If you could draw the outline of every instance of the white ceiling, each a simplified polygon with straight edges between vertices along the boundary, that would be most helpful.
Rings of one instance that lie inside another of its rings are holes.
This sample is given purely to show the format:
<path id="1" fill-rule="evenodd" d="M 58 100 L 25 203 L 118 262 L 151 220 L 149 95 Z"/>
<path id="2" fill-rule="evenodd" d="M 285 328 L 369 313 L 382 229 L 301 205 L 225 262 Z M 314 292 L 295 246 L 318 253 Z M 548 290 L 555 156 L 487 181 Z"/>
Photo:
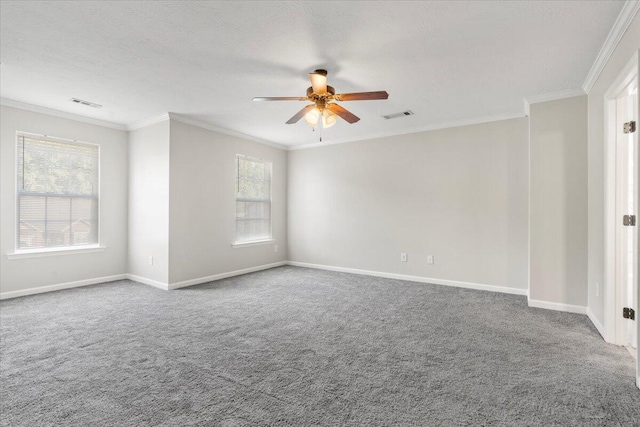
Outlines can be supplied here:
<path id="1" fill-rule="evenodd" d="M 599 1 L 511 2 L 504 1 L 432 2 L 372 1 L 368 2 L 282 1 L 244 2 L 69 2 L 1 1 L 1 97 L 8 99 L 130 126 L 168 112 L 267 141 L 291 146 L 317 143 L 319 135 L 301 121 L 291 126 L 284 122 L 304 106 L 304 102 L 251 102 L 253 96 L 303 96 L 309 84 L 307 74 L 318 67 L 329 70 L 328 81 L 339 92 L 388 90 L 389 100 L 343 102 L 343 106 L 362 118 L 352 126 L 342 121 L 322 133 L 325 142 L 345 141 L 421 130 L 447 123 L 484 118 L 523 115 L 523 97 L 581 88 L 624 2 Z M 416 115 L 387 121 L 380 116 L 409 109 Z M 70 103 L 72 96 L 103 105 L 99 110 Z"/>

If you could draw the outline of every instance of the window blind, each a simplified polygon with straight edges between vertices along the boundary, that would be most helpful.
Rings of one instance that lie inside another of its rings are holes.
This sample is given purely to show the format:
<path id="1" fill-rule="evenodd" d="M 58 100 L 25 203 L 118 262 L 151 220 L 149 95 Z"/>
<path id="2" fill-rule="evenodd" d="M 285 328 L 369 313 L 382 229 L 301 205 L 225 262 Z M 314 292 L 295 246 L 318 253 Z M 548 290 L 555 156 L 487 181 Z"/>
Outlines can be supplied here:
<path id="1" fill-rule="evenodd" d="M 236 155 L 236 243 L 264 240 L 271 238 L 271 182 L 272 166 L 271 162 L 242 155 Z"/>
<path id="2" fill-rule="evenodd" d="M 83 143 L 23 135 L 18 135 L 17 151 L 17 249 L 23 250 L 98 244 L 99 201 L 99 146 Z"/>

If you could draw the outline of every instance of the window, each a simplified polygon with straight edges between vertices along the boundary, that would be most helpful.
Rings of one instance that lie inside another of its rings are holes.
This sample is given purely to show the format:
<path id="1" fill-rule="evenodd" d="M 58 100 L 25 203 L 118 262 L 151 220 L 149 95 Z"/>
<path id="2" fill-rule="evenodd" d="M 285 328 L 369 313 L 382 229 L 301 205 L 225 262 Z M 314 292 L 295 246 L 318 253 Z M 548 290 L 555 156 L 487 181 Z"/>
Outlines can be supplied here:
<path id="1" fill-rule="evenodd" d="M 267 240 L 271 239 L 271 182 L 272 166 L 271 162 L 238 154 L 236 158 L 236 230 L 235 243 L 246 243 Z"/>
<path id="2" fill-rule="evenodd" d="M 90 144 L 29 135 L 18 134 L 17 149 L 17 250 L 26 250 L 97 245 L 99 237 L 99 146 Z"/>

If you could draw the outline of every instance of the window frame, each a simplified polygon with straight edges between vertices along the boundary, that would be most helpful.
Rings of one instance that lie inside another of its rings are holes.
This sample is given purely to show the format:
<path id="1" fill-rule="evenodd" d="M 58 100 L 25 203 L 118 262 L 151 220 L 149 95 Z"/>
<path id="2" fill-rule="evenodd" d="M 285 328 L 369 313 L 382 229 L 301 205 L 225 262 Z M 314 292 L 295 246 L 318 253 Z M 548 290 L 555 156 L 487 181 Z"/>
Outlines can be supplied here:
<path id="1" fill-rule="evenodd" d="M 101 220 L 101 213 L 102 209 L 101 196 L 101 156 L 102 152 L 100 144 L 73 139 L 57 137 L 29 132 L 21 131 L 17 131 L 14 147 L 15 148 L 14 171 L 13 175 L 14 181 L 14 252 L 6 255 L 9 259 L 71 254 L 80 253 L 87 253 L 103 251 L 106 247 L 102 245 Z M 93 244 L 81 245 L 60 246 L 25 249 L 20 249 L 19 242 L 19 222 L 20 218 L 18 170 L 19 164 L 19 154 L 18 146 L 20 142 L 20 137 L 37 138 L 54 142 L 56 141 L 81 145 L 88 145 L 97 148 L 98 153 L 97 172 L 97 201 L 98 205 L 97 214 L 97 242 Z"/>
<path id="2" fill-rule="evenodd" d="M 273 235 L 273 163 L 271 160 L 243 154 L 236 153 L 235 157 L 234 192 L 234 235 L 232 243 L 233 248 L 261 245 L 275 242 Z M 269 235 L 268 237 L 255 240 L 247 240 L 237 241 L 237 203 L 238 199 L 237 195 L 238 191 L 237 189 L 239 174 L 239 170 L 238 163 L 240 159 L 246 159 L 268 165 L 270 182 L 269 189 Z"/>

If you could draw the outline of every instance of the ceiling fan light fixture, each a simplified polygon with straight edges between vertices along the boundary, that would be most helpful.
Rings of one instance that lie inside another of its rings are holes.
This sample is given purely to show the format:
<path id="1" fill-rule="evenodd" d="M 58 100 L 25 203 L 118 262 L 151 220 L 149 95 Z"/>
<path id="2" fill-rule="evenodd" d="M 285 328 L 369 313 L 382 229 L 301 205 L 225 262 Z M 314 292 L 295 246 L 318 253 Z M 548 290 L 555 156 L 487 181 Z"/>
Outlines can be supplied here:
<path id="1" fill-rule="evenodd" d="M 304 118 L 306 123 L 310 126 L 315 129 L 317 128 L 318 124 L 321 124 L 324 129 L 328 128 L 332 126 L 336 123 L 338 116 L 330 110 L 325 108 L 321 111 L 317 106 L 305 114 Z"/>

